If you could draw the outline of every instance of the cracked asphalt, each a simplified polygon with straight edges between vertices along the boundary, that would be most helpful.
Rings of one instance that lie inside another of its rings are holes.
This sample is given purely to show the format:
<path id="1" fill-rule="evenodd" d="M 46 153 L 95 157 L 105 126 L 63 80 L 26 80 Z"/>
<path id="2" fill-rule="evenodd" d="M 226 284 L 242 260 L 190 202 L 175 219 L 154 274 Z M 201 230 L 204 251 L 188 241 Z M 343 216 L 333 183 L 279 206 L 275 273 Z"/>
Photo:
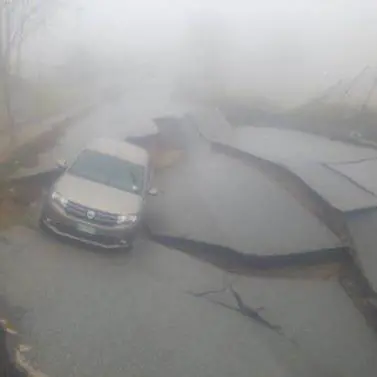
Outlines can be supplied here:
<path id="1" fill-rule="evenodd" d="M 349 377 L 359 374 L 367 377 L 375 375 L 377 344 L 375 337 L 360 314 L 336 281 L 294 280 L 243 277 L 231 275 L 211 265 L 195 259 L 176 250 L 169 249 L 145 239 L 139 239 L 131 253 L 96 250 L 57 240 L 32 228 L 19 226 L 3 232 L 0 241 L 0 295 L 6 299 L 9 319 L 18 330 L 23 343 L 32 347 L 25 355 L 30 362 L 49 377 L 71 377 L 133 376 L 137 377 L 216 376 L 326 377 L 338 375 Z M 162 96 L 160 88 L 147 88 L 126 96 L 122 101 L 104 107 L 72 129 L 53 152 L 54 157 L 70 158 L 87 138 L 104 134 L 123 137 L 128 131 L 127 125 L 134 124 L 163 115 L 187 111 L 187 107 L 170 103 L 169 92 Z M 258 313 L 267 323 L 281 327 L 283 336 L 256 319 L 255 308 L 264 307 Z M 225 289 L 230 283 L 242 300 L 241 308 L 232 290 Z M 191 294 L 218 290 L 223 292 L 197 297 Z M 46 154 L 41 161 L 49 160 Z"/>

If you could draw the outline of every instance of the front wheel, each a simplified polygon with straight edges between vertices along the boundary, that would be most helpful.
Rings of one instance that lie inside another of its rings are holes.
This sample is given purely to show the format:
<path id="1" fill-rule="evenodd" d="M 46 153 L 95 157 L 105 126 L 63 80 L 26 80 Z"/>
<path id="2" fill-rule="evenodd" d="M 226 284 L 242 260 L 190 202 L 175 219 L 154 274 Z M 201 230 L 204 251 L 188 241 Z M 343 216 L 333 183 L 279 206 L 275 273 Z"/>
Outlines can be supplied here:
<path id="1" fill-rule="evenodd" d="M 38 226 L 41 230 L 45 231 L 46 230 L 46 226 L 44 222 L 44 217 L 45 216 L 41 215 L 38 220 Z"/>
<path id="2" fill-rule="evenodd" d="M 131 234 L 127 237 L 127 244 L 121 248 L 125 251 L 130 251 L 132 250 L 134 246 L 134 242 L 136 237 L 136 232 Z"/>
<path id="3" fill-rule="evenodd" d="M 134 246 L 133 243 L 129 243 L 129 244 L 121 248 L 122 251 L 126 252 L 130 252 L 132 251 Z"/>

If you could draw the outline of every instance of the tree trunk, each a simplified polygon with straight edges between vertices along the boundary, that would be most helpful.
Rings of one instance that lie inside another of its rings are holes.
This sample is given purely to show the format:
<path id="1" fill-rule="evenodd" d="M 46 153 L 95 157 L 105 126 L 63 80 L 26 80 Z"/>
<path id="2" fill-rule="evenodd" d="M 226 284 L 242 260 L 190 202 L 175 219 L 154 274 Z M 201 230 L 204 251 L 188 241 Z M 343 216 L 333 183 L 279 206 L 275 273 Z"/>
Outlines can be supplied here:
<path id="1" fill-rule="evenodd" d="M 9 64 L 9 49 L 8 42 L 10 35 L 10 8 L 4 7 L 4 3 L 1 4 L 0 23 L 0 81 L 2 96 L 3 97 L 5 117 L 4 116 L 5 127 L 8 133 L 11 148 L 15 146 L 17 142 L 11 103 L 11 92 Z"/>
<path id="2" fill-rule="evenodd" d="M 11 95 L 10 76 L 7 68 L 5 68 L 2 73 L 3 89 L 4 106 L 5 112 L 5 119 L 10 141 L 10 147 L 12 148 L 16 146 L 17 141 L 14 118 L 13 115 L 11 99 Z"/>
<path id="3" fill-rule="evenodd" d="M 15 66 L 14 69 L 14 73 L 16 76 L 20 76 L 21 75 L 21 71 L 22 53 L 22 40 L 21 37 L 17 43 L 15 54 L 15 58 L 14 62 Z"/>

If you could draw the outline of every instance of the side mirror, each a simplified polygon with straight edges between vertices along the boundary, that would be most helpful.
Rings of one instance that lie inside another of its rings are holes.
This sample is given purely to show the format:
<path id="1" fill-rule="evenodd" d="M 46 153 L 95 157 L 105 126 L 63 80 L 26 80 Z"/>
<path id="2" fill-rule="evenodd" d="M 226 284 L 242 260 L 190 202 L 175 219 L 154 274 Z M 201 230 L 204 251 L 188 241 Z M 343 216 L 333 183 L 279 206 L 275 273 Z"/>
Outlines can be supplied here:
<path id="1" fill-rule="evenodd" d="M 151 188 L 150 190 L 149 188 L 148 194 L 152 196 L 154 196 L 158 195 L 158 191 L 157 188 Z"/>
<path id="2" fill-rule="evenodd" d="M 56 164 L 57 168 L 60 170 L 66 170 L 68 166 L 68 164 L 66 160 L 58 160 Z"/>

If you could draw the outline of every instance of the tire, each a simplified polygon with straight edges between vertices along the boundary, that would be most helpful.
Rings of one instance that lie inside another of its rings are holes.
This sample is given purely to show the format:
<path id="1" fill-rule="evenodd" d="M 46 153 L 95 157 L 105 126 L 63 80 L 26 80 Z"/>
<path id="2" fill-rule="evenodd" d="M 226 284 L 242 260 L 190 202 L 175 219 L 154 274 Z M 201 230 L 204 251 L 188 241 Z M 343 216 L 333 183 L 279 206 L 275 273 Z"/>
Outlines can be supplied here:
<path id="1" fill-rule="evenodd" d="M 39 217 L 38 222 L 38 227 L 40 230 L 42 232 L 47 235 L 51 234 L 51 232 L 47 226 L 46 226 L 44 222 L 45 218 L 45 216 L 43 214 Z"/>
<path id="2" fill-rule="evenodd" d="M 132 237 L 128 240 L 128 244 L 125 249 L 128 251 L 130 251 L 134 248 L 134 244 L 135 238 L 134 236 Z"/>
<path id="3" fill-rule="evenodd" d="M 46 225 L 44 223 L 44 217 L 42 216 L 40 216 L 38 220 L 38 226 L 41 230 L 46 231 Z"/>
<path id="4" fill-rule="evenodd" d="M 121 248 L 122 251 L 126 252 L 130 252 L 132 251 L 134 246 L 133 243 L 129 243 L 128 245 Z"/>
<path id="5" fill-rule="evenodd" d="M 134 247 L 134 242 L 136 238 L 137 235 L 136 232 L 134 233 L 129 236 L 127 245 L 122 248 L 124 251 L 128 251 L 128 252 L 132 250 Z"/>

